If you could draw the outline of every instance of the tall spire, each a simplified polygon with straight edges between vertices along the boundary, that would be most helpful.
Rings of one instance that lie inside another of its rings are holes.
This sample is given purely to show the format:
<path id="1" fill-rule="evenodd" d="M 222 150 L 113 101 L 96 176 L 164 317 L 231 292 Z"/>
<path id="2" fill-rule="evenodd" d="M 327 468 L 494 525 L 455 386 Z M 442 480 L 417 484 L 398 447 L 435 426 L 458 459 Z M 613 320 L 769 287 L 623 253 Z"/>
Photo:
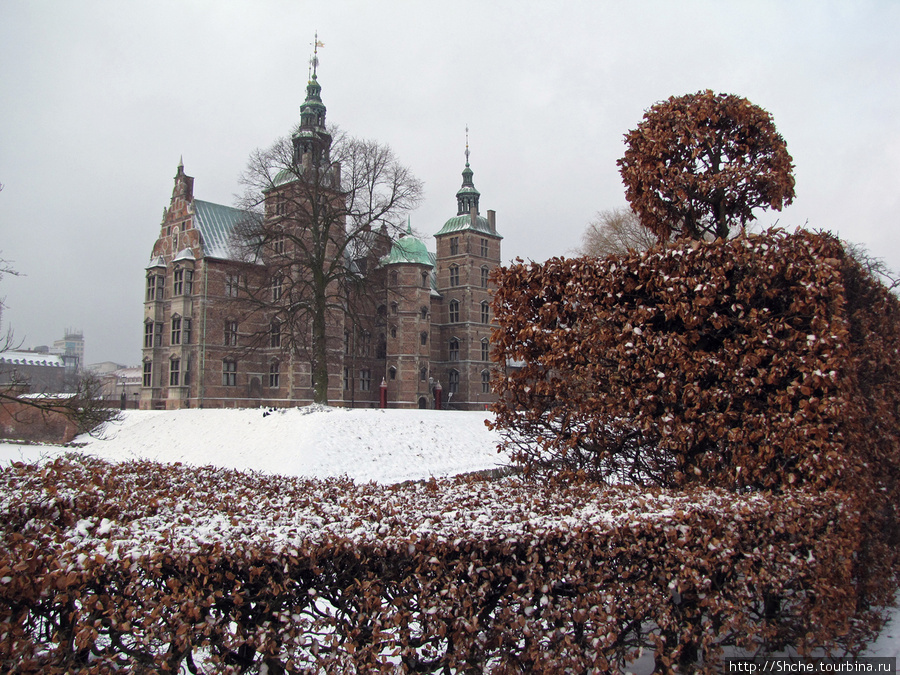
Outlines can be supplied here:
<path id="1" fill-rule="evenodd" d="M 300 125 L 298 130 L 293 134 L 292 139 L 294 147 L 295 162 L 300 166 L 312 162 L 329 162 L 329 152 L 332 139 L 325 126 L 326 108 L 321 99 L 321 87 L 317 80 L 317 70 L 319 63 L 317 53 L 319 47 L 324 47 L 323 43 L 319 41 L 316 31 L 313 47 L 313 55 L 310 59 L 309 75 L 306 98 L 300 109 Z"/>
<path id="2" fill-rule="evenodd" d="M 465 167 L 462 173 L 463 181 L 462 185 L 456 196 L 458 203 L 458 215 L 467 215 L 471 213 L 473 207 L 477 216 L 478 213 L 480 192 L 474 187 L 473 178 L 473 172 L 470 167 L 469 160 L 470 155 L 468 135 L 469 130 L 466 124 Z"/>

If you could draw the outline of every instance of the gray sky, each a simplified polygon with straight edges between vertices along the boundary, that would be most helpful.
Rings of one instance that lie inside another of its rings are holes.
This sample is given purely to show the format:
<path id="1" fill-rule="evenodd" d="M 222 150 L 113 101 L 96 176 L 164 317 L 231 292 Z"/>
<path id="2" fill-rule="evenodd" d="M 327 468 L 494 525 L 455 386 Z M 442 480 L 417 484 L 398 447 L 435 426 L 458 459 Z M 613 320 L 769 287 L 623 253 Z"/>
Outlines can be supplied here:
<path id="1" fill-rule="evenodd" d="M 770 112 L 794 159 L 797 198 L 784 212 L 761 213 L 760 223 L 825 229 L 862 244 L 900 271 L 900 203 L 900 2 L 748 0 L 591 2 L 499 2 L 228 0 L 79 1 L 3 0 L 0 9 L 0 252 L 23 276 L 2 278 L 0 292 L 8 306 L 2 319 L 27 346 L 52 343 L 68 326 L 85 331 L 87 363 L 106 360 L 136 364 L 140 358 L 144 272 L 181 155 L 198 198 L 231 205 L 249 152 L 287 133 L 299 119 L 314 31 L 321 41 L 319 76 L 329 120 L 350 133 L 388 144 L 426 185 L 426 201 L 412 216 L 413 227 L 433 250 L 433 235 L 454 212 L 464 161 L 465 125 L 470 127 L 471 163 L 483 210 L 495 209 L 505 258 L 543 259 L 572 252 L 595 211 L 627 205 L 615 162 L 624 152 L 623 136 L 655 102 L 707 88 L 743 96 Z"/>

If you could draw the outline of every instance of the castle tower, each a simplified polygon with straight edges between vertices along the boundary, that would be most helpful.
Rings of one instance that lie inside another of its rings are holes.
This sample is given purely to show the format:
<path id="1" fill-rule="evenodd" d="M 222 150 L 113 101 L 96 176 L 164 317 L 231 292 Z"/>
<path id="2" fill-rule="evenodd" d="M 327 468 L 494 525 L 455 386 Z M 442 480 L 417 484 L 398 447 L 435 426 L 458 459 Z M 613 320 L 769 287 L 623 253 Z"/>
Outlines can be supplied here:
<path id="1" fill-rule="evenodd" d="M 428 381 L 430 369 L 432 334 L 431 327 L 432 315 L 431 302 L 433 261 L 423 242 L 416 238 L 409 227 L 407 233 L 394 243 L 389 254 L 382 259 L 382 265 L 386 270 L 387 305 L 386 310 L 387 340 L 385 378 L 388 389 L 389 406 L 394 407 L 413 407 L 424 408 L 430 405 L 431 393 Z"/>
<path id="2" fill-rule="evenodd" d="M 448 408 L 481 409 L 495 399 L 490 389 L 490 341 L 493 319 L 490 307 L 493 286 L 489 279 L 491 273 L 501 262 L 501 237 L 497 232 L 494 211 L 487 211 L 487 218 L 479 214 L 480 194 L 474 185 L 467 138 L 462 186 L 457 193 L 457 215 L 449 219 L 436 235 L 436 289 L 441 298 L 435 307 L 432 352 L 432 376 L 441 383 Z"/>

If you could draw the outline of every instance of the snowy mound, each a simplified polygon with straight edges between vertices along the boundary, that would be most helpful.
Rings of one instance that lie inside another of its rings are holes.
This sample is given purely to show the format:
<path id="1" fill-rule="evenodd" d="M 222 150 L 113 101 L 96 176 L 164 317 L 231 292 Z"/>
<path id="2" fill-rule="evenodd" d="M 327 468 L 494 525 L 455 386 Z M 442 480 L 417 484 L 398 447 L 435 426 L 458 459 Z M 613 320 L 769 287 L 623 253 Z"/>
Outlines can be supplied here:
<path id="1" fill-rule="evenodd" d="M 263 409 L 150 411 L 127 411 L 120 422 L 109 425 L 102 438 L 78 437 L 75 442 L 85 444 L 81 451 L 111 461 L 141 459 L 198 466 L 209 465 L 246 471 L 319 478 L 346 475 L 355 480 L 388 483 L 442 476 L 493 468 L 507 463 L 506 456 L 495 451 L 500 436 L 488 430 L 484 423 L 491 413 L 449 411 L 348 409 L 313 406 L 306 408 L 281 409 L 270 412 Z M 58 453 L 47 446 L 17 446 L 2 455 L 8 459 L 33 459 Z"/>

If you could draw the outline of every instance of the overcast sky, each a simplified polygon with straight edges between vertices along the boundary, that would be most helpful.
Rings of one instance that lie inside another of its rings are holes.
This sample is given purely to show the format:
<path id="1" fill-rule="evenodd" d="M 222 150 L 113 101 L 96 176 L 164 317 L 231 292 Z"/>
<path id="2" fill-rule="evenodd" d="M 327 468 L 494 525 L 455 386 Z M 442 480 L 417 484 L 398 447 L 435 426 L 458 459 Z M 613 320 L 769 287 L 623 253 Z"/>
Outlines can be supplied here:
<path id="1" fill-rule="evenodd" d="M 140 360 L 144 274 L 181 155 L 198 199 L 232 205 L 249 152 L 287 133 L 299 120 L 314 32 L 321 41 L 319 76 L 329 120 L 351 134 L 387 143 L 426 185 L 425 203 L 412 215 L 412 227 L 434 248 L 433 234 L 455 213 L 468 125 L 475 185 L 481 191 L 481 210 L 495 209 L 505 260 L 571 254 L 596 211 L 627 205 L 615 161 L 624 153 L 623 137 L 658 100 L 706 89 L 743 96 L 770 112 L 795 161 L 796 199 L 784 212 L 761 213 L 760 223 L 830 230 L 859 243 L 900 271 L 900 85 L 900 2 L 751 0 L 578 2 L 280 1 L 79 1 L 3 0 L 0 7 L 0 252 L 22 275 L 0 280 L 7 307 L 2 320 L 27 347 L 52 343 L 67 327 L 84 330 L 87 363 L 109 360 L 136 365 Z"/>

